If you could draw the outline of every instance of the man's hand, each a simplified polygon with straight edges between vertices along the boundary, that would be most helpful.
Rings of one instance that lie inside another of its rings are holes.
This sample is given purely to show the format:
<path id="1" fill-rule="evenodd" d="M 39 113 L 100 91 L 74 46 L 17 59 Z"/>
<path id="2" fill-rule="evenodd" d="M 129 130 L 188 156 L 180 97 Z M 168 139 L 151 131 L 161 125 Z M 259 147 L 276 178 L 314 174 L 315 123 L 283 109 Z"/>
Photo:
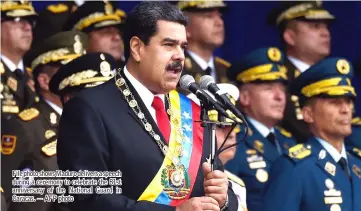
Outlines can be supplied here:
<path id="1" fill-rule="evenodd" d="M 195 197 L 187 200 L 176 207 L 176 211 L 201 211 L 205 210 L 214 211 L 218 211 L 220 210 L 219 205 L 216 200 L 210 197 L 205 196 L 203 197 Z"/>
<path id="2" fill-rule="evenodd" d="M 217 170 L 216 170 L 212 172 L 211 169 L 210 164 L 206 162 L 204 162 L 202 168 L 203 166 L 204 178 L 204 187 L 205 195 L 214 198 L 218 203 L 220 207 L 224 206 L 226 201 L 228 188 L 228 179 L 225 173 L 221 171 Z"/>

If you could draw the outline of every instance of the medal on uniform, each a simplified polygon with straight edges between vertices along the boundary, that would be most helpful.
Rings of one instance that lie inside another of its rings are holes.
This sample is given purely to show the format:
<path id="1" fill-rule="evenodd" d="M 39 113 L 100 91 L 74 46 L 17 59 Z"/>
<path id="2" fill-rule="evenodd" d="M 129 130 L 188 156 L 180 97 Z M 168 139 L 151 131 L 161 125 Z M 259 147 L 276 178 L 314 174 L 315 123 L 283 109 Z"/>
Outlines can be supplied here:
<path id="1" fill-rule="evenodd" d="M 335 176 L 336 172 L 336 166 L 333 164 L 329 162 L 328 161 L 325 165 L 325 170 L 333 176 Z"/>
<path id="2" fill-rule="evenodd" d="M 319 158 L 318 156 L 319 159 L 324 159 L 326 156 L 326 151 L 323 149 L 322 149 L 319 154 Z"/>
<path id="3" fill-rule="evenodd" d="M 330 211 L 341 211 L 341 209 L 340 205 L 336 204 L 333 204 L 332 206 L 331 204 Z"/>
<path id="4" fill-rule="evenodd" d="M 55 113 L 53 112 L 51 112 L 50 115 L 50 120 L 51 124 L 55 125 L 56 123 L 57 125 L 57 117 Z"/>
<path id="5" fill-rule="evenodd" d="M 173 165 L 169 166 L 167 166 L 162 172 L 161 179 L 161 183 L 163 187 L 163 189 L 171 199 L 182 199 L 186 198 L 190 191 L 190 179 L 188 174 L 186 170 L 183 165 L 177 167 Z"/>
<path id="6" fill-rule="evenodd" d="M 256 177 L 258 180 L 259 181 L 262 183 L 266 182 L 268 179 L 268 172 L 266 170 L 262 169 L 258 169 L 256 172 Z"/>
<path id="7" fill-rule="evenodd" d="M 361 177 L 361 170 L 358 166 L 354 165 L 353 165 L 352 170 L 360 179 Z"/>

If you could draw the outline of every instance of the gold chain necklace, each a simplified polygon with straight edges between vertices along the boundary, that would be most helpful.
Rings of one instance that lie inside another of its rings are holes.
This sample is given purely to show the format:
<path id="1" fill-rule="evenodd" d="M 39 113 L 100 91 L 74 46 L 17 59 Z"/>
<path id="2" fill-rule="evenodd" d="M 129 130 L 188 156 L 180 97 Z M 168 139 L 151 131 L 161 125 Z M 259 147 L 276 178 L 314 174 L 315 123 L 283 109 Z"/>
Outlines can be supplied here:
<path id="1" fill-rule="evenodd" d="M 180 123 L 178 119 L 174 117 L 170 100 L 168 95 L 166 95 L 166 99 L 168 103 L 169 107 L 166 112 L 170 115 L 170 119 L 173 124 L 172 125 L 176 127 L 177 133 L 179 133 L 180 137 L 177 141 L 178 145 L 172 153 L 168 153 L 169 147 L 164 144 L 161 140 L 159 134 L 155 133 L 151 125 L 145 117 L 145 116 L 134 97 L 134 96 L 130 90 L 128 85 L 125 80 L 121 75 L 119 71 L 118 71 L 114 78 L 115 79 L 115 83 L 119 90 L 123 95 L 128 104 L 138 118 L 142 123 L 145 129 L 155 141 L 166 158 L 170 159 L 172 163 L 176 166 L 181 166 L 180 157 L 182 157 L 183 152 L 182 145 L 181 145 L 184 140 L 183 135 L 183 130 L 179 125 Z"/>

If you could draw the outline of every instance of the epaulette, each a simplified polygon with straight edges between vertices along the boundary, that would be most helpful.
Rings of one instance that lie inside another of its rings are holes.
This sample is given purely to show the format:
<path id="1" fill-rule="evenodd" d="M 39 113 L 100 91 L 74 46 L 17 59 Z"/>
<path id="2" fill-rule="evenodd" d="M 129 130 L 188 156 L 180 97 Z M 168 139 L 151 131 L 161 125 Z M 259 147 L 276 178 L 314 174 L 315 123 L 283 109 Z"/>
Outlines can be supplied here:
<path id="1" fill-rule="evenodd" d="M 361 158 L 361 149 L 355 147 L 352 149 L 352 153 L 357 156 Z"/>
<path id="2" fill-rule="evenodd" d="M 245 187 L 245 184 L 242 179 L 238 177 L 230 172 L 225 170 L 226 176 L 227 174 L 228 179 L 238 184 L 243 187 Z"/>
<path id="3" fill-rule="evenodd" d="M 298 144 L 294 146 L 290 148 L 289 147 L 288 153 L 288 157 L 292 158 L 292 160 L 297 161 L 305 158 L 311 155 L 311 146 L 309 145 L 305 146 L 305 144 Z"/>
<path id="4" fill-rule="evenodd" d="M 5 68 L 2 62 L 0 60 L 0 74 L 3 75 L 1 74 L 5 73 Z"/>
<path id="5" fill-rule="evenodd" d="M 49 5 L 47 8 L 47 10 L 51 11 L 53 13 L 60 13 L 68 11 L 68 9 L 69 9 L 67 5 L 60 3 L 58 4 Z"/>
<path id="6" fill-rule="evenodd" d="M 357 117 L 353 118 L 351 123 L 353 124 L 351 125 L 361 125 L 361 118 L 360 117 Z"/>
<path id="7" fill-rule="evenodd" d="M 292 133 L 281 127 L 277 127 L 278 130 L 279 128 L 280 133 L 284 136 L 288 138 L 292 138 Z"/>
<path id="8" fill-rule="evenodd" d="M 223 65 L 227 68 L 229 68 L 231 65 L 232 64 L 227 61 L 219 57 L 215 57 L 215 61 L 222 64 Z"/>
<path id="9" fill-rule="evenodd" d="M 26 109 L 20 112 L 18 115 L 23 121 L 29 121 L 39 116 L 40 113 L 38 109 L 34 108 L 30 108 Z"/>

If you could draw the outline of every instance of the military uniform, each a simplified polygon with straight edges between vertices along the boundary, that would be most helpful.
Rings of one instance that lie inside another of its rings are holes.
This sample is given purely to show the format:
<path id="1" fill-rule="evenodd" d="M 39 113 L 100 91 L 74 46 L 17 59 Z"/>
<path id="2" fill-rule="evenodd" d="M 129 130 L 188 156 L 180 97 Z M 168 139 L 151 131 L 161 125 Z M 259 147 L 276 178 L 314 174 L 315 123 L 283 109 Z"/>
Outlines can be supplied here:
<path id="1" fill-rule="evenodd" d="M 358 198 L 361 193 L 361 161 L 351 154 L 346 152 L 345 146 L 342 147 L 341 152 L 337 151 L 329 142 L 318 137 L 314 136 L 309 139 L 306 143 L 297 145 L 289 149 L 288 153 L 277 161 L 271 168 L 270 179 L 266 187 L 265 195 L 264 210 L 270 211 L 275 210 L 280 211 L 317 210 L 321 211 L 348 210 L 361 210 L 361 204 Z M 328 58 L 314 65 L 296 79 L 292 85 L 291 93 L 299 97 L 300 106 L 303 106 L 308 99 L 318 97 L 328 98 L 339 97 L 355 98 L 356 94 L 351 84 L 352 72 L 352 67 L 347 60 L 340 58 Z"/>
<path id="2" fill-rule="evenodd" d="M 242 127 L 242 131 L 237 135 L 237 141 L 241 142 L 237 147 L 236 155 L 233 160 L 229 161 L 226 165 L 226 169 L 239 177 L 245 182 L 247 189 L 247 205 L 249 210 L 259 210 L 263 202 L 263 190 L 268 178 L 269 171 L 275 160 L 283 154 L 287 149 L 295 144 L 292 134 L 282 128 L 274 127 L 271 130 L 261 123 L 250 117 L 246 117 L 249 126 L 246 139 L 244 140 L 246 134 L 245 127 Z M 284 60 L 283 53 L 277 48 L 271 47 L 254 50 L 232 66 L 228 71 L 228 78 L 236 81 L 234 82 L 240 86 L 249 83 L 262 83 L 275 82 L 286 83 L 288 79 L 286 75 L 287 71 L 283 64 Z"/>
<path id="3" fill-rule="evenodd" d="M 1 148 L 2 156 L 1 162 L 2 170 L 2 185 L 5 191 L 5 195 L 11 210 L 30 210 L 42 211 L 62 209 L 63 206 L 56 203 L 45 203 L 41 201 L 34 203 L 11 203 L 12 174 L 12 170 L 53 170 L 57 169 L 56 156 L 56 145 L 57 129 L 60 117 L 61 108 L 52 102 L 41 98 L 39 102 L 34 104 L 29 108 L 22 111 L 15 117 L 4 121 L 2 127 L 2 150 Z M 43 41 L 41 45 L 33 48 L 29 54 L 32 59 L 31 65 L 35 76 L 39 75 L 41 71 L 46 71 L 40 68 L 44 65 L 60 66 L 80 56 L 84 53 L 83 45 L 87 45 L 87 35 L 81 32 L 71 31 L 58 33 Z"/>
<path id="4" fill-rule="evenodd" d="M 287 23 L 291 20 L 312 21 L 318 20 L 319 21 L 332 21 L 335 17 L 328 11 L 323 7 L 321 1 L 287 1 L 280 3 L 280 5 L 272 10 L 268 16 L 268 20 L 267 20 L 269 24 L 277 27 L 282 33 L 285 28 Z M 285 117 L 281 123 L 282 127 L 290 131 L 294 136 L 297 142 L 305 142 L 311 135 L 303 119 L 297 96 L 293 96 L 288 93 L 285 113 Z M 287 68 L 287 75 L 289 83 L 290 83 L 304 71 L 299 69 L 289 58 L 285 58 L 285 65 Z"/>
<path id="5" fill-rule="evenodd" d="M 229 81 L 226 75 L 226 71 L 231 65 L 229 62 L 221 58 L 212 56 L 210 60 L 207 65 L 201 65 L 198 61 L 202 60 L 205 64 L 207 62 L 194 53 L 186 50 L 185 53 L 185 63 L 184 68 L 182 74 L 187 74 L 192 75 L 198 83 L 199 79 L 204 75 L 210 75 L 214 77 L 217 83 L 225 83 Z M 178 5 L 177 5 L 180 10 L 185 11 L 206 11 L 212 9 L 218 9 L 224 11 L 228 6 L 222 1 L 179 1 Z"/>
<path id="6" fill-rule="evenodd" d="M 1 55 L 0 71 L 1 77 L 1 82 L 0 87 L 1 95 L 0 97 L 1 101 L 1 105 L 2 119 L 9 118 L 11 115 L 19 113 L 23 109 L 28 107 L 37 100 L 35 91 L 34 87 L 34 83 L 31 78 L 25 67 L 25 65 L 21 65 L 23 61 L 22 60 L 20 64 L 9 64 L 13 62 L 6 58 L 5 59 L 5 55 Z M 34 23 L 34 20 L 37 15 L 31 3 L 27 2 L 10 1 L 1 2 L 1 20 L 4 21 L 13 20 L 24 19 L 28 20 L 31 24 Z M 11 65 L 11 67 L 7 66 Z"/>

